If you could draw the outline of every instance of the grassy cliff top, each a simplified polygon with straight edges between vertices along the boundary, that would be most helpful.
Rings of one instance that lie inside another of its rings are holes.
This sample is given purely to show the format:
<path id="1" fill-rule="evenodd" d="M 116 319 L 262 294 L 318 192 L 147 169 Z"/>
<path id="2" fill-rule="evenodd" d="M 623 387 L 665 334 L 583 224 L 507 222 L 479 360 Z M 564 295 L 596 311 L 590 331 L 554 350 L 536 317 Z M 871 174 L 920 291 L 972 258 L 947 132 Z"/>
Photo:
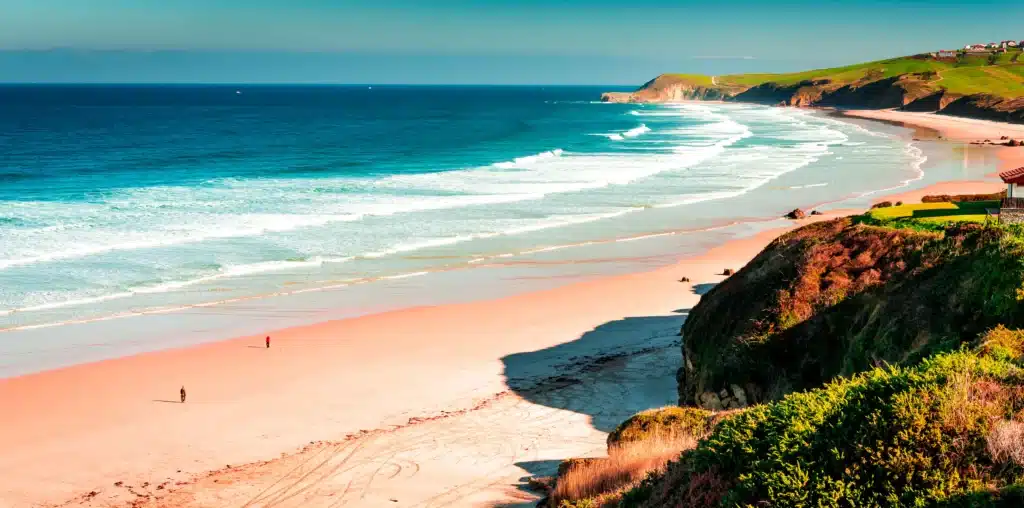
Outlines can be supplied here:
<path id="1" fill-rule="evenodd" d="M 714 83 L 711 76 L 695 74 L 667 73 L 658 77 L 662 79 L 669 79 L 675 82 L 680 82 L 698 86 L 704 86 L 711 87 Z"/>
<path id="2" fill-rule="evenodd" d="M 791 73 L 762 73 L 716 76 L 713 83 L 719 87 L 746 88 L 771 83 L 781 86 L 791 86 L 810 81 L 824 82 L 838 86 L 856 83 L 863 83 L 904 76 L 914 76 L 936 90 L 943 89 L 950 93 L 962 95 L 985 94 L 1008 98 L 1024 96 L 1024 59 L 1020 50 L 988 56 L 966 56 L 953 60 L 938 60 L 925 55 L 902 57 L 833 68 L 811 70 Z M 672 77 L 688 83 L 712 86 L 712 77 L 690 74 L 667 74 L 662 77 Z"/>

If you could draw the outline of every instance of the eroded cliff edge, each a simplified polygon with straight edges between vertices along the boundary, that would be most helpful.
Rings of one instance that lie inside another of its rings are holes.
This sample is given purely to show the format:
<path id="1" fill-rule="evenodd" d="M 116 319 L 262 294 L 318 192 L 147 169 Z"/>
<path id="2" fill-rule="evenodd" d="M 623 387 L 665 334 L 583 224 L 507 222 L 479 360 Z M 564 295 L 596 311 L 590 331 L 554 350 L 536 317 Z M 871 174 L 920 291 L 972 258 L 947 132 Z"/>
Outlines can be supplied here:
<path id="1" fill-rule="evenodd" d="M 1024 123 L 1024 97 L 1011 98 L 982 93 L 968 95 L 958 94 L 935 88 L 930 73 L 907 74 L 891 77 L 879 77 L 870 73 L 863 78 L 849 83 L 837 83 L 827 78 L 801 81 L 793 84 L 782 84 L 771 81 L 751 86 L 715 83 L 715 79 L 690 75 L 663 74 L 643 85 L 634 92 L 611 92 L 602 94 L 601 101 L 617 103 L 663 103 L 689 100 L 710 101 L 727 101 L 798 107 L 833 107 L 859 109 L 886 109 L 895 108 L 919 112 L 932 112 L 956 116 L 1015 123 Z"/>
<path id="2" fill-rule="evenodd" d="M 1024 326 L 1024 266 L 1020 242 L 1010 230 L 969 223 L 951 225 L 944 229 L 921 230 L 915 227 L 878 227 L 854 217 L 808 225 L 778 238 L 744 268 L 706 294 L 690 313 L 683 328 L 683 365 L 678 374 L 680 404 L 725 409 L 774 400 L 792 392 L 817 387 L 840 376 L 850 375 L 879 366 L 909 364 L 936 352 L 954 350 L 996 325 Z"/>
<path id="3" fill-rule="evenodd" d="M 633 92 L 610 92 L 602 94 L 601 100 L 605 102 L 624 103 L 655 103 L 676 102 L 686 100 L 724 100 L 730 97 L 730 93 L 734 93 L 740 90 L 727 87 L 719 87 L 709 78 L 694 76 L 671 74 L 663 74 L 649 81 Z"/>

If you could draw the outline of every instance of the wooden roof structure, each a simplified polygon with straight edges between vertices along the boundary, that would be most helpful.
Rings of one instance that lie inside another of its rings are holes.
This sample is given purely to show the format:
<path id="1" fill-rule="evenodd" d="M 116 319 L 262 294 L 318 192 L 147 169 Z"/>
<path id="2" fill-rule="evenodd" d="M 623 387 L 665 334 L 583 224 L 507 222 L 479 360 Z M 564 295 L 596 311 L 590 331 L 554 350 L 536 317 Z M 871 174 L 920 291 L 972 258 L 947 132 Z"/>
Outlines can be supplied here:
<path id="1" fill-rule="evenodd" d="M 1004 181 L 1002 182 L 1009 184 L 1013 184 L 1024 185 L 1024 167 L 1020 167 L 1015 169 L 1004 171 L 999 173 L 999 177 Z"/>

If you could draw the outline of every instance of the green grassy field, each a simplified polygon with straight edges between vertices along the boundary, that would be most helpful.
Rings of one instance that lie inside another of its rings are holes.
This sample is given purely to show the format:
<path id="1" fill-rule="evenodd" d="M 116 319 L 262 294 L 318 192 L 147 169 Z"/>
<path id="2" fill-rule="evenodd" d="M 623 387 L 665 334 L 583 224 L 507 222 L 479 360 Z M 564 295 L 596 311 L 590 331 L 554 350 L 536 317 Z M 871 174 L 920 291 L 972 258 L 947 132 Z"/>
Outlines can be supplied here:
<path id="1" fill-rule="evenodd" d="M 897 58 L 895 59 L 864 63 L 841 67 L 782 74 L 745 74 L 724 76 L 718 79 L 718 83 L 732 83 L 753 86 L 768 82 L 773 82 L 782 85 L 793 85 L 807 80 L 828 79 L 836 83 L 848 83 L 862 79 L 870 74 L 875 74 L 880 79 L 911 73 L 920 73 L 930 71 L 939 71 L 952 68 L 952 64 L 934 60 L 921 60 L 910 58 Z"/>
<path id="2" fill-rule="evenodd" d="M 918 223 L 925 227 L 932 226 L 939 226 L 954 222 L 975 222 L 982 223 L 989 219 L 986 213 L 986 209 L 998 209 L 1001 204 L 997 201 L 979 201 L 975 202 L 945 202 L 910 204 L 881 208 L 871 209 L 866 215 L 867 222 L 895 225 L 899 223 L 906 225 L 913 223 Z"/>
<path id="3" fill-rule="evenodd" d="M 1020 59 L 1021 51 L 1012 51 L 992 56 L 964 56 L 956 61 L 938 60 L 926 57 L 904 57 L 840 67 L 779 74 L 741 74 L 716 77 L 718 86 L 733 86 L 750 87 L 768 83 L 775 83 L 781 86 L 792 86 L 808 80 L 826 80 L 837 86 L 859 82 L 867 82 L 910 74 L 919 76 L 923 84 L 936 90 L 944 89 L 951 93 L 966 95 L 984 93 L 1004 97 L 1024 96 L 1024 60 Z M 681 75 L 694 82 L 698 81 L 700 77 L 693 75 Z M 712 81 L 708 78 L 700 84 Z"/>
<path id="4" fill-rule="evenodd" d="M 952 92 L 967 95 L 981 93 L 1010 97 L 1024 95 L 1024 65 L 1010 65 L 1002 66 L 996 65 L 992 66 L 965 67 L 948 70 L 941 73 L 941 80 L 933 83 Z"/>
<path id="5" fill-rule="evenodd" d="M 706 75 L 692 74 L 685 74 L 673 73 L 664 75 L 665 76 L 673 78 L 675 80 L 687 82 L 694 85 L 710 87 L 714 84 L 711 77 Z"/>

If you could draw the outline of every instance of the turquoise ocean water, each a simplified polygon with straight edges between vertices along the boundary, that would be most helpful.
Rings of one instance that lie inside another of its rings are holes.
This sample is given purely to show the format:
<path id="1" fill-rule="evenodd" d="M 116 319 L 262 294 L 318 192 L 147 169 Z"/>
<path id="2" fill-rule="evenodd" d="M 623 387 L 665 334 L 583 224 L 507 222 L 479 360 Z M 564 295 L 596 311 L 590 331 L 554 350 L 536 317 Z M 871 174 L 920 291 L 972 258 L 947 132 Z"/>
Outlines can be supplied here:
<path id="1" fill-rule="evenodd" d="M 340 297 L 354 314 L 403 305 L 413 277 L 424 291 L 409 302 L 434 304 L 462 291 L 458 282 L 442 283 L 443 274 L 524 263 L 515 277 L 497 277 L 486 285 L 528 278 L 532 272 L 551 281 L 556 274 L 528 269 L 601 255 L 639 259 L 682 252 L 684 240 L 658 244 L 659 236 L 680 236 L 702 245 L 734 229 L 763 223 L 797 206 L 850 204 L 877 191 L 920 182 L 926 155 L 918 145 L 892 133 L 802 110 L 732 104 L 618 105 L 597 103 L 602 87 L 474 87 L 16 86 L 0 88 L 0 363 L 9 374 L 57 351 L 61 364 L 96 358 L 82 352 L 84 342 L 110 344 L 101 356 L 162 347 L 146 336 L 153 323 L 187 311 L 230 316 L 238 306 L 282 318 L 258 326 L 294 324 L 275 310 L 281 298 L 307 294 L 313 308 Z M 205 322 L 174 334 L 233 333 L 235 329 Z M 430 295 L 431 276 L 449 293 Z M 322 312 L 305 314 L 307 319 L 330 317 Z M 106 328 L 80 328 L 102 322 Z"/>

